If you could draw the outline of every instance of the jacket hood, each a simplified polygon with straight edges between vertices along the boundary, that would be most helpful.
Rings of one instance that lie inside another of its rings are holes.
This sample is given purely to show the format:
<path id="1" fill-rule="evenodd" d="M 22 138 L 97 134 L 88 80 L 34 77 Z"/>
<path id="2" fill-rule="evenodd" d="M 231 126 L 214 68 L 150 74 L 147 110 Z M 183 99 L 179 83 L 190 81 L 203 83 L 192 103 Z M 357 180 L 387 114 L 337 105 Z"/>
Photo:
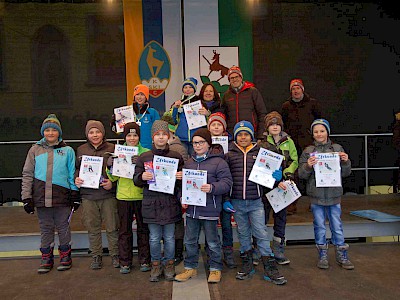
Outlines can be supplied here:
<path id="1" fill-rule="evenodd" d="M 239 92 L 239 93 L 244 91 L 244 90 L 248 89 L 252 87 L 255 87 L 255 84 L 247 81 L 244 81 L 244 83 L 240 91 Z M 231 91 L 234 93 L 236 93 L 235 89 L 230 86 Z"/>

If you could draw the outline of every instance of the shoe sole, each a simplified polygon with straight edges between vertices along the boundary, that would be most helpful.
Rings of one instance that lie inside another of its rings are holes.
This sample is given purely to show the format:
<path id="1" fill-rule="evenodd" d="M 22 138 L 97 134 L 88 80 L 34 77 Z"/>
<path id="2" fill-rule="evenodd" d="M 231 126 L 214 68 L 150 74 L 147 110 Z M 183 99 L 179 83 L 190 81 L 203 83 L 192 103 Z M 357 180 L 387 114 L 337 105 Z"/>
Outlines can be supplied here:
<path id="1" fill-rule="evenodd" d="M 290 260 L 282 261 L 280 261 L 276 260 L 277 264 L 281 265 L 285 265 L 290 264 Z"/>
<path id="2" fill-rule="evenodd" d="M 178 282 L 185 282 L 192 278 L 197 277 L 197 275 L 192 275 L 194 276 L 190 276 L 189 278 L 183 280 L 181 279 L 177 279 L 175 276 L 174 280 Z"/>
<path id="3" fill-rule="evenodd" d="M 338 265 L 344 269 L 349 270 L 353 270 L 354 268 L 354 266 L 345 266 L 341 264 L 338 262 L 337 263 Z"/>
<path id="4" fill-rule="evenodd" d="M 65 271 L 71 269 L 72 265 L 68 265 L 70 266 L 61 266 L 57 267 L 57 271 Z"/>
<path id="5" fill-rule="evenodd" d="M 37 270 L 38 274 L 45 274 L 50 272 L 52 270 L 50 269 L 39 269 Z"/>
<path id="6" fill-rule="evenodd" d="M 235 278 L 239 280 L 247 280 L 252 278 L 255 273 L 255 272 L 254 268 L 249 274 L 245 275 L 242 276 L 244 277 L 238 277 L 238 276 L 237 274 Z"/>
<path id="7" fill-rule="evenodd" d="M 274 283 L 276 285 L 283 285 L 287 283 L 287 281 L 288 280 L 284 279 L 280 281 L 277 281 L 273 280 L 269 277 L 264 275 L 264 277 L 263 275 L 264 280 Z"/>

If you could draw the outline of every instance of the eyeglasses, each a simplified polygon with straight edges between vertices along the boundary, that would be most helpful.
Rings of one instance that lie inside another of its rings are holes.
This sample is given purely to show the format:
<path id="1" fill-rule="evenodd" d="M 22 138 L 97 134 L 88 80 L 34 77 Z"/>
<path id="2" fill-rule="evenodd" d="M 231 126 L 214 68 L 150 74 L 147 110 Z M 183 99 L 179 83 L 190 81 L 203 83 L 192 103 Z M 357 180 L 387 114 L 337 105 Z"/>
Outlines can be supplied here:
<path id="1" fill-rule="evenodd" d="M 207 142 L 205 141 L 199 141 L 197 142 L 192 142 L 192 145 L 195 146 L 202 146 Z"/>
<path id="2" fill-rule="evenodd" d="M 235 80 L 241 77 L 239 76 L 230 76 L 229 79 L 231 81 Z"/>

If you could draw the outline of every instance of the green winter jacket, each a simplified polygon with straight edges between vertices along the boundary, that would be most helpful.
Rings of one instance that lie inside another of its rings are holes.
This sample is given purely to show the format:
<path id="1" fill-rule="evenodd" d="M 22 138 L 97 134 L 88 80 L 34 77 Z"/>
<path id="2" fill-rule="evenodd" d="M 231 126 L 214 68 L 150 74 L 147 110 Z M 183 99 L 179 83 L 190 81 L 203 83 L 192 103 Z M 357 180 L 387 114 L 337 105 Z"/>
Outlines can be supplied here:
<path id="1" fill-rule="evenodd" d="M 133 179 L 125 178 L 112 175 L 108 167 L 106 170 L 108 178 L 113 182 L 117 181 L 117 185 L 116 198 L 123 201 L 135 201 L 143 199 L 143 188 L 138 187 L 134 185 Z M 150 149 L 142 147 L 140 143 L 138 145 L 138 156 L 145 152 L 149 151 Z"/>

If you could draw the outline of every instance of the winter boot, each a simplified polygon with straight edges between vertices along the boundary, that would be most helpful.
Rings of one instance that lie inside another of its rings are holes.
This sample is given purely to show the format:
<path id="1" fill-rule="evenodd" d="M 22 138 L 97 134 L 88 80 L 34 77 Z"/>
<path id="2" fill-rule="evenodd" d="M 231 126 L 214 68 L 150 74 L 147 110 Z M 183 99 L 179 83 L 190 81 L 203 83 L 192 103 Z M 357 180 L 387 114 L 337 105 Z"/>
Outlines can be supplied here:
<path id="1" fill-rule="evenodd" d="M 162 274 L 162 266 L 160 262 L 161 261 L 153 261 L 151 270 L 150 277 L 149 281 L 152 282 L 157 282 L 159 281 Z"/>
<path id="2" fill-rule="evenodd" d="M 92 258 L 92 261 L 90 267 L 93 271 L 94 270 L 101 269 L 103 264 L 102 263 L 102 256 L 98 255 L 94 255 Z"/>
<path id="3" fill-rule="evenodd" d="M 69 245 L 62 245 L 57 249 L 59 250 L 60 260 L 60 264 L 57 268 L 58 271 L 64 271 L 70 269 L 72 266 L 71 250 L 71 246 Z"/>
<path id="4" fill-rule="evenodd" d="M 253 275 L 255 272 L 255 270 L 253 264 L 252 254 L 252 250 L 249 250 L 245 252 L 240 254 L 240 256 L 242 260 L 242 265 L 241 270 L 237 272 L 236 277 L 236 279 L 243 280 L 250 279 Z"/>
<path id="5" fill-rule="evenodd" d="M 168 260 L 165 265 L 164 268 L 164 276 L 165 280 L 169 281 L 173 281 L 175 276 L 175 269 L 174 260 Z"/>
<path id="6" fill-rule="evenodd" d="M 278 237 L 273 236 L 272 247 L 272 248 L 276 262 L 281 265 L 285 265 L 290 263 L 290 259 L 286 258 L 284 254 L 285 240 Z"/>
<path id="7" fill-rule="evenodd" d="M 183 269 L 185 270 L 181 273 L 175 276 L 175 280 L 179 282 L 184 282 L 188 280 L 193 277 L 196 277 L 197 275 L 197 269 Z"/>
<path id="8" fill-rule="evenodd" d="M 317 244 L 316 246 L 318 250 L 319 256 L 319 260 L 317 264 L 317 267 L 321 269 L 327 269 L 329 268 L 328 255 L 328 244 L 324 245 L 319 245 Z"/>
<path id="9" fill-rule="evenodd" d="M 264 267 L 264 276 L 263 276 L 265 280 L 270 281 L 277 285 L 282 285 L 288 282 L 287 281 L 280 273 L 277 267 L 277 263 L 274 257 L 272 256 L 262 256 L 262 259 Z"/>
<path id="10" fill-rule="evenodd" d="M 344 244 L 343 246 L 335 246 L 336 260 L 337 263 L 343 268 L 347 270 L 351 270 L 354 269 L 354 266 L 350 261 L 347 256 L 347 254 L 349 246 L 348 244 Z"/>
<path id="11" fill-rule="evenodd" d="M 237 268 L 237 264 L 235 263 L 234 256 L 233 248 L 231 247 L 223 247 L 223 261 L 229 269 Z"/>
<path id="12" fill-rule="evenodd" d="M 53 249 L 55 248 L 48 246 L 50 247 L 44 248 L 40 248 L 40 250 L 42 254 L 40 267 L 38 268 L 38 272 L 39 274 L 43 274 L 47 273 L 53 268 L 54 262 Z"/>
<path id="13" fill-rule="evenodd" d="M 257 266 L 257 264 L 258 266 L 261 258 L 261 254 L 258 248 L 254 247 L 252 250 L 252 257 L 253 265 Z"/>

